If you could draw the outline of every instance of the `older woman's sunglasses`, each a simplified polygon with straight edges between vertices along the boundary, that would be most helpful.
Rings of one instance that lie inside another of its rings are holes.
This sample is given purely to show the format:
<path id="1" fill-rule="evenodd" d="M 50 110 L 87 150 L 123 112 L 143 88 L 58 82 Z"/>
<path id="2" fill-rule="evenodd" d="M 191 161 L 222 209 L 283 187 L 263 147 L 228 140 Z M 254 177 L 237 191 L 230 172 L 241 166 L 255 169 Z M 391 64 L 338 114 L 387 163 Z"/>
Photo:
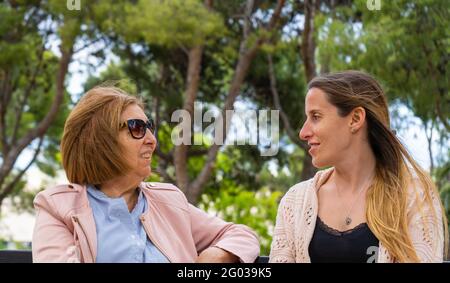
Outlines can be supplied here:
<path id="1" fill-rule="evenodd" d="M 146 122 L 140 119 L 130 119 L 123 123 L 121 127 L 123 128 L 123 127 L 127 126 L 129 131 L 131 135 L 134 139 L 141 139 L 145 136 L 146 132 L 146 129 L 149 129 L 152 134 L 155 134 L 155 125 L 152 119 L 150 119 Z"/>

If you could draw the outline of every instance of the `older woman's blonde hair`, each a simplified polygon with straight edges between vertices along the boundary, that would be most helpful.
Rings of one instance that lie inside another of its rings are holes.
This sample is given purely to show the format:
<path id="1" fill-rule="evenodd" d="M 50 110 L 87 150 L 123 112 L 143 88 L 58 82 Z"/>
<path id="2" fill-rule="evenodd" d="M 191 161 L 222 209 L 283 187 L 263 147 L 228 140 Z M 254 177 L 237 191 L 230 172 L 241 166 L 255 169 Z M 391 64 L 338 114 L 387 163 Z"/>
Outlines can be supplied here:
<path id="1" fill-rule="evenodd" d="M 130 169 L 123 156 L 123 150 L 118 141 L 118 136 L 120 128 L 120 117 L 125 108 L 134 104 L 139 106 L 144 109 L 142 101 L 137 98 L 126 93 L 117 87 L 99 86 L 88 91 L 80 100 L 71 112 L 65 123 L 63 135 L 61 142 L 62 163 L 68 179 L 71 183 L 84 184 L 100 184 L 110 179 L 127 173 Z"/>

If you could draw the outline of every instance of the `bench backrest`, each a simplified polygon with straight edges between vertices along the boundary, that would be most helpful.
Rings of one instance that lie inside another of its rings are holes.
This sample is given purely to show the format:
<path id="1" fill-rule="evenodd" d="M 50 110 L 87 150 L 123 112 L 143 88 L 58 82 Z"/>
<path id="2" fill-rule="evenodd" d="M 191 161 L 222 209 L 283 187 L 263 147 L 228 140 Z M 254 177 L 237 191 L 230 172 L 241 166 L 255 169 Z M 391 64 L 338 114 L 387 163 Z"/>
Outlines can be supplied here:
<path id="1" fill-rule="evenodd" d="M 32 254 L 31 250 L 0 250 L 0 263 L 32 263 Z"/>
<path id="2" fill-rule="evenodd" d="M 32 263 L 32 254 L 31 250 L 0 250 L 0 263 Z M 255 263 L 268 263 L 270 257 L 266 256 L 261 256 L 256 259 Z M 450 261 L 444 261 L 444 263 L 450 263 Z"/>
<path id="3" fill-rule="evenodd" d="M 32 252 L 29 250 L 0 250 L 0 263 L 32 263 Z M 261 256 L 256 259 L 255 263 L 268 263 L 269 257 L 267 256 Z"/>

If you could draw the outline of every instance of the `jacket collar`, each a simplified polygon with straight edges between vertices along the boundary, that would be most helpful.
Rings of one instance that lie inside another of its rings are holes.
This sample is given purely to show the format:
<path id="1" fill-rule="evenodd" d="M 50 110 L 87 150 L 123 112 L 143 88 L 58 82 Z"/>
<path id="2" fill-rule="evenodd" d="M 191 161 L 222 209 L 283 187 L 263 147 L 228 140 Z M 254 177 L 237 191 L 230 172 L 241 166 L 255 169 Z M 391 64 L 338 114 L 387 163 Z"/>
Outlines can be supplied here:
<path id="1" fill-rule="evenodd" d="M 81 202 L 83 209 L 72 215 L 71 219 L 74 226 L 79 228 L 84 237 L 79 238 L 83 255 L 84 262 L 95 262 L 97 250 L 97 237 L 95 220 L 93 214 L 92 208 L 90 207 L 87 195 L 87 185 L 71 184 L 70 183 L 69 188 L 73 189 L 80 194 Z M 151 204 L 151 197 L 150 190 L 154 185 L 151 183 L 140 182 L 139 187 L 146 198 L 147 203 Z M 149 223 L 152 218 L 150 217 L 155 211 L 154 205 L 150 205 L 141 219 Z M 172 259 L 176 258 L 172 251 L 166 247 L 164 250 L 165 254 Z M 157 235 L 148 235 L 149 231 L 148 224 L 143 223 L 144 226 L 147 226 L 146 231 L 148 236 L 157 237 Z"/>

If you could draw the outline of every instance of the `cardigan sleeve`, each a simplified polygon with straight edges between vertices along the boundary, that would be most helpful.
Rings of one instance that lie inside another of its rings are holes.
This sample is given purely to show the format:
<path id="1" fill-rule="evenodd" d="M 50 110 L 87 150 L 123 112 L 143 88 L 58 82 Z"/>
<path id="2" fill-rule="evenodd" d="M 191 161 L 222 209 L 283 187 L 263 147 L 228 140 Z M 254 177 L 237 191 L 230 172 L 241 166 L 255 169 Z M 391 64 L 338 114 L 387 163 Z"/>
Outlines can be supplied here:
<path id="1" fill-rule="evenodd" d="M 444 226 L 442 215 L 442 211 L 439 196 L 436 192 L 430 192 L 430 194 L 432 205 L 425 201 L 427 197 L 424 189 L 420 186 L 417 180 L 414 184 L 410 194 L 408 206 L 408 226 L 412 243 L 420 262 L 443 262 L 444 246 Z"/>
<path id="2" fill-rule="evenodd" d="M 289 240 L 290 238 L 288 230 L 293 228 L 293 208 L 290 200 L 292 192 L 288 192 L 282 199 L 279 206 L 276 219 L 276 225 L 275 225 L 269 260 L 270 263 L 291 263 L 295 262 L 295 249 L 294 245 L 293 240 Z"/>

